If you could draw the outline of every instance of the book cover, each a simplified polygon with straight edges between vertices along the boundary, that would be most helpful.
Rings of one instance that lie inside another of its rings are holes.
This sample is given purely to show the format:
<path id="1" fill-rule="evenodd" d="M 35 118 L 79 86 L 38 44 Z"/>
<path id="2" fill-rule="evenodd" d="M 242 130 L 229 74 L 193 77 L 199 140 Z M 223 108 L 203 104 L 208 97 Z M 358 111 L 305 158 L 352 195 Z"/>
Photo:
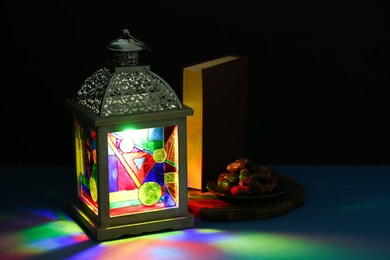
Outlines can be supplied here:
<path id="1" fill-rule="evenodd" d="M 187 153 L 188 175 L 188 187 L 203 191 L 207 191 L 206 184 L 211 178 L 216 178 L 221 173 L 226 171 L 226 166 L 231 162 L 245 155 L 246 111 L 247 76 L 247 59 L 245 56 L 233 55 L 229 55 L 189 66 L 183 68 L 183 103 L 195 110 L 193 115 L 187 118 Z"/>

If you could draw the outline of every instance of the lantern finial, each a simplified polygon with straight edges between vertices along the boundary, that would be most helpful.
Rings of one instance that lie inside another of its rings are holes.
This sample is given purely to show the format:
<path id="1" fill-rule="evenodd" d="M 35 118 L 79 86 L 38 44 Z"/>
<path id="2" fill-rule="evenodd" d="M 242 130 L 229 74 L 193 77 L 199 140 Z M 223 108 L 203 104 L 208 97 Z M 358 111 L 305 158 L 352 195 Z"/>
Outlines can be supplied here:
<path id="1" fill-rule="evenodd" d="M 129 52 L 140 51 L 146 49 L 150 51 L 151 49 L 144 43 L 140 40 L 131 35 L 128 29 L 123 29 L 122 31 L 122 35 L 116 39 L 112 40 L 105 46 L 110 50 L 122 52 Z"/>

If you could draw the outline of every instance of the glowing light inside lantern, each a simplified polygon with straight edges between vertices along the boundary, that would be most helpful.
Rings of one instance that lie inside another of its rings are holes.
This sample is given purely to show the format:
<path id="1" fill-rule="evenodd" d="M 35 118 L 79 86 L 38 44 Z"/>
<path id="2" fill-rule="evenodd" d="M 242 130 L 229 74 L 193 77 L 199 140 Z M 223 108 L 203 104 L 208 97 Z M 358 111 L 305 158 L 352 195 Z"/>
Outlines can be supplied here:
<path id="1" fill-rule="evenodd" d="M 142 129 L 129 129 L 122 131 L 109 133 L 107 138 L 108 144 L 109 197 L 110 205 L 110 215 L 113 216 L 137 213 L 152 210 L 161 210 L 178 206 L 178 140 L 177 126 L 169 126 L 165 127 L 161 127 Z"/>
<path id="2" fill-rule="evenodd" d="M 130 138 L 127 138 L 123 139 L 120 143 L 120 150 L 124 152 L 131 152 L 134 148 L 134 143 L 132 139 Z"/>

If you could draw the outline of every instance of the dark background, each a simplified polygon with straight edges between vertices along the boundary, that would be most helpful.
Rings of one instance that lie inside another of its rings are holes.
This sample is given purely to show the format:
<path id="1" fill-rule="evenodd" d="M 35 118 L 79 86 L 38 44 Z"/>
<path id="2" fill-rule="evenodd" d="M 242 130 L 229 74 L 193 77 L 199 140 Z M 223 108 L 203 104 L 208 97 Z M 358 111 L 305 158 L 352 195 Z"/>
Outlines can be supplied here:
<path id="1" fill-rule="evenodd" d="M 131 34 L 146 43 L 153 51 L 141 53 L 141 62 L 151 65 L 151 70 L 164 78 L 180 96 L 182 68 L 187 65 L 230 54 L 248 56 L 248 135 L 242 139 L 247 143 L 247 156 L 260 163 L 275 164 L 390 164 L 389 114 L 390 110 L 389 69 L 390 48 L 388 19 L 389 9 L 387 5 L 374 2 L 344 4 L 320 1 L 308 4 L 255 1 L 251 5 L 241 1 L 230 3 L 211 4 L 206 1 L 179 2 L 163 1 L 113 1 L 102 4 L 97 2 L 73 4 L 66 1 L 39 3 L 1 3 L 2 44 L 1 125 L 1 164 L 72 164 L 71 112 L 65 104 L 65 99 L 75 96 L 83 81 L 112 58 L 104 45 L 119 36 L 122 29 L 129 29 Z M 235 128 L 233 119 L 223 127 Z"/>

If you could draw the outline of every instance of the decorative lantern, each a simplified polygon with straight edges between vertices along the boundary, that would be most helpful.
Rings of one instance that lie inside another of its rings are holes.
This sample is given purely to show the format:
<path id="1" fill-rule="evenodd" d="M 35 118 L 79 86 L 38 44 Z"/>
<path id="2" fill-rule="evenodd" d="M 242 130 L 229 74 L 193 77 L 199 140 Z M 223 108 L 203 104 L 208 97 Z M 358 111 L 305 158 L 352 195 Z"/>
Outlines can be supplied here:
<path id="1" fill-rule="evenodd" d="M 113 52 L 113 63 L 97 71 L 84 81 L 75 98 L 65 100 L 73 113 L 75 165 L 77 179 L 77 196 L 71 206 L 72 211 L 78 220 L 91 234 L 98 241 L 118 238 L 125 235 L 139 235 L 143 233 L 190 228 L 194 226 L 194 217 L 188 213 L 187 194 L 186 117 L 193 114 L 193 109 L 183 105 L 171 87 L 160 77 L 150 70 L 150 65 L 139 65 L 139 51 L 149 48 L 139 40 L 130 35 L 129 30 L 123 30 L 121 37 L 110 42 L 106 47 Z"/>

